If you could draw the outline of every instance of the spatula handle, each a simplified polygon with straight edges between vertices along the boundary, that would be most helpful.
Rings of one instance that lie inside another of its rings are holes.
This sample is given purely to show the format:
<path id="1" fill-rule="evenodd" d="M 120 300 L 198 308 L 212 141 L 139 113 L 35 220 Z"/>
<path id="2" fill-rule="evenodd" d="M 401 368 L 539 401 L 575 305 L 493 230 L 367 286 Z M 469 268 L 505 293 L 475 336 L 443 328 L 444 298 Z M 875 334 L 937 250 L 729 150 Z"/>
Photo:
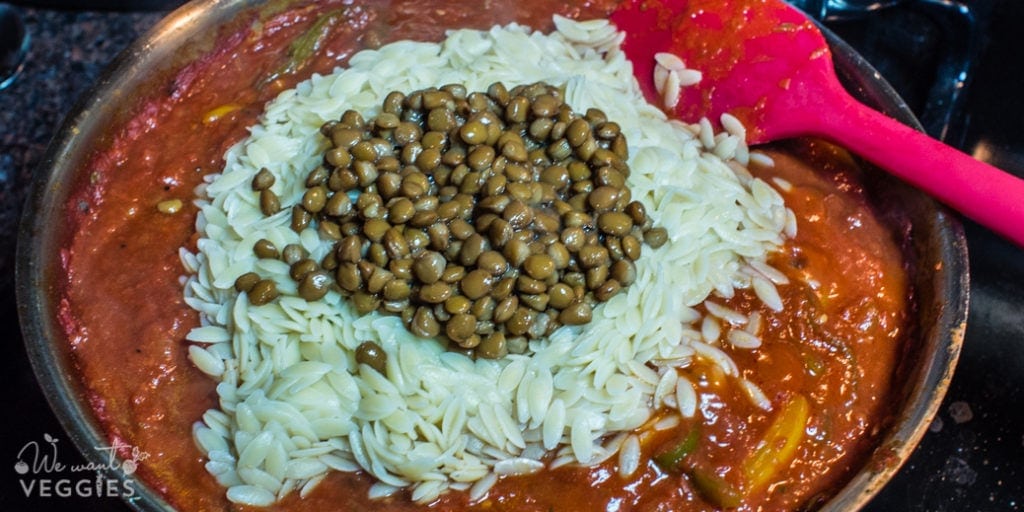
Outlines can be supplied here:
<path id="1" fill-rule="evenodd" d="M 959 212 L 1024 248 L 1024 180 L 978 160 L 906 126 L 874 110 L 855 102 L 847 103 L 834 103 L 841 111 L 832 116 L 820 116 L 819 128 L 822 134 L 885 170 L 924 191 Z"/>

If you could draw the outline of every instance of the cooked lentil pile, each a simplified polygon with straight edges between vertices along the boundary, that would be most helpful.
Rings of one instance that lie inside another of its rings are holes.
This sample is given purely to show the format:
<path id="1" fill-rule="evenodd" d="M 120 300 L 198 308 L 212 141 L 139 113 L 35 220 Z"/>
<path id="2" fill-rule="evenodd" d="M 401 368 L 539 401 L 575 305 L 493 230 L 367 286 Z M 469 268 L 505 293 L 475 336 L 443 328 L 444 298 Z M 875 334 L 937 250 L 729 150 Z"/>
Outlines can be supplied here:
<path id="1" fill-rule="evenodd" d="M 318 300 L 335 287 L 363 314 L 378 310 L 399 315 L 412 333 L 426 338 L 443 335 L 465 351 L 489 359 L 525 349 L 527 339 L 545 336 L 561 325 L 580 325 L 591 321 L 593 306 L 614 296 L 634 281 L 643 243 L 657 248 L 668 239 L 665 229 L 653 227 L 642 203 L 633 200 L 625 181 L 629 175 L 627 142 L 616 123 L 594 108 L 581 115 L 565 104 L 560 89 L 541 83 L 508 89 L 497 82 L 485 92 L 468 92 L 461 84 L 387 95 L 377 118 L 368 120 L 352 109 L 320 130 L 331 142 L 321 165 L 309 173 L 301 202 L 291 207 L 291 228 L 300 231 L 314 225 L 323 239 L 335 241 L 334 249 L 320 262 L 309 259 L 298 245 L 280 251 L 265 239 L 253 246 L 258 257 L 284 259 L 303 299 Z M 235 284 L 256 305 L 269 302 L 278 296 L 273 282 L 248 273 Z M 271 216 L 283 208 L 271 188 L 276 178 L 264 169 L 252 179 L 263 213 Z"/>

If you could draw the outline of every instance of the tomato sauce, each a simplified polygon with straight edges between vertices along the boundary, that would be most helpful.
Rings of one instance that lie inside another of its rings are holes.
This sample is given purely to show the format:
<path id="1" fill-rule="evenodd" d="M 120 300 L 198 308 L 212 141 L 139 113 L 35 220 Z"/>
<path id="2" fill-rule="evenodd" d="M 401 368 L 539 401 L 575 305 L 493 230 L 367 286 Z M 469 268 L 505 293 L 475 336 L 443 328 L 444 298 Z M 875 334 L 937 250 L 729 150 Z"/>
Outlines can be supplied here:
<path id="1" fill-rule="evenodd" d="M 238 510 L 224 496 L 225 490 L 204 469 L 205 460 L 191 438 L 191 427 L 216 401 L 215 383 L 189 363 L 185 336 L 199 318 L 183 301 L 177 249 L 194 245 L 195 208 L 188 201 L 204 175 L 220 171 L 225 150 L 244 137 L 266 101 L 315 72 L 328 73 L 360 48 L 403 38 L 435 40 L 443 36 L 440 26 L 484 28 L 511 20 L 549 29 L 551 12 L 583 17 L 605 16 L 615 0 L 582 3 L 536 0 L 490 5 L 467 1 L 382 0 L 361 3 L 323 2 L 244 19 L 221 36 L 213 51 L 170 78 L 161 95 L 146 99 L 92 161 L 66 211 L 71 234 L 62 255 L 67 278 L 62 285 L 60 316 L 91 404 L 110 439 L 149 454 L 137 474 L 181 510 Z M 772 484 L 743 498 L 741 510 L 798 508 L 831 491 L 862 464 L 889 412 L 885 407 L 911 301 L 903 260 L 889 228 L 878 221 L 867 204 L 855 167 L 825 144 L 802 144 L 771 152 L 778 166 L 762 175 L 784 177 L 793 187 L 782 195 L 801 220 L 799 234 L 772 263 L 795 284 L 781 288 L 786 308 L 780 315 L 764 310 L 750 293 L 740 293 L 726 304 L 745 313 L 760 309 L 766 318 L 762 349 L 730 352 L 745 377 L 761 387 L 775 406 L 800 394 L 810 403 L 809 421 L 793 463 L 773 476 Z M 432 505 L 435 510 L 704 510 L 717 508 L 690 474 L 663 470 L 647 463 L 627 481 L 618 476 L 614 460 L 593 469 L 565 468 L 499 481 L 487 500 L 470 507 L 464 494 L 449 492 Z M 730 485 L 772 420 L 772 413 L 754 407 L 735 385 L 700 363 L 689 370 L 701 398 L 697 420 L 644 438 L 644 459 L 673 445 L 682 434 L 699 425 L 701 441 L 689 457 L 694 465 L 711 467 L 719 479 Z M 406 495 L 371 502 L 365 495 L 372 480 L 363 474 L 332 473 L 308 496 L 289 495 L 273 510 L 414 510 Z M 187 205 L 174 215 L 159 212 L 158 203 L 177 198 Z"/>

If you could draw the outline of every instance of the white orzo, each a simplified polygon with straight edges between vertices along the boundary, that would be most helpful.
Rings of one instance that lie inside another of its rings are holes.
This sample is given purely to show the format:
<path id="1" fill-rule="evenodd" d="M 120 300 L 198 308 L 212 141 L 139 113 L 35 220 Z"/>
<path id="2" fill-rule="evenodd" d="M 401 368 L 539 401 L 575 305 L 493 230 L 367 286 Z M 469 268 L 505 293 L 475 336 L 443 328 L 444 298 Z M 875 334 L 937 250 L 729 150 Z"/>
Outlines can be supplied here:
<path id="1" fill-rule="evenodd" d="M 689 381 L 676 374 L 699 356 L 722 365 L 727 375 L 737 374 L 719 339 L 755 345 L 753 334 L 729 335 L 724 330 L 744 324 L 723 308 L 712 306 L 716 317 L 732 325 L 714 328 L 693 308 L 712 295 L 726 299 L 756 276 L 761 295 L 774 300 L 766 257 L 783 243 L 792 218 L 775 189 L 749 175 L 731 153 L 715 156 L 716 139 L 707 126 L 668 122 L 660 110 L 644 101 L 619 46 L 623 36 L 603 19 L 580 23 L 556 17 L 557 32 L 547 35 L 514 24 L 485 31 L 455 30 L 440 44 L 403 41 L 353 55 L 348 67 L 328 76 L 315 76 L 272 100 L 248 138 L 228 150 L 224 172 L 209 177 L 198 190 L 198 253 L 182 250 L 185 301 L 200 313 L 202 324 L 189 335 L 191 361 L 218 381 L 219 408 L 210 411 L 194 427 L 194 439 L 208 458 L 207 468 L 226 488 L 230 501 L 265 506 L 292 492 L 309 493 L 329 471 L 366 471 L 378 479 L 370 494 L 381 497 L 408 488 L 414 501 L 428 502 L 452 488 L 482 500 L 497 479 L 545 469 L 544 454 L 554 454 L 547 466 L 597 463 L 611 458 L 625 445 L 621 471 L 630 474 L 637 466 L 636 428 L 663 428 L 672 419 L 650 422 L 654 411 L 667 405 L 685 416 L 694 414 L 696 396 Z M 299 234 L 289 228 L 288 210 L 265 218 L 248 183 L 259 169 L 267 168 L 278 177 L 273 189 L 287 206 L 300 200 L 305 175 L 318 164 L 326 144 L 317 129 L 349 108 L 373 117 L 385 94 L 455 83 L 480 91 L 499 80 L 508 86 L 543 81 L 565 87 L 567 103 L 579 112 L 597 106 L 620 124 L 630 143 L 630 187 L 657 225 L 667 227 L 671 240 L 657 251 L 645 246 L 635 284 L 595 310 L 593 322 L 583 327 L 562 327 L 545 340 L 531 342 L 525 352 L 497 360 L 475 360 L 444 350 L 438 341 L 414 338 L 396 317 L 373 313 L 361 317 L 333 290 L 321 301 L 308 302 L 298 297 L 286 263 L 254 257 L 252 244 L 263 237 L 280 247 L 298 242 L 318 261 L 332 247 L 311 228 Z M 276 281 L 281 299 L 255 307 L 232 288 L 236 277 L 251 270 Z M 388 353 L 386 376 L 355 362 L 354 349 L 364 340 L 376 341 Z M 744 381 L 753 400 L 764 401 L 753 383 Z"/>

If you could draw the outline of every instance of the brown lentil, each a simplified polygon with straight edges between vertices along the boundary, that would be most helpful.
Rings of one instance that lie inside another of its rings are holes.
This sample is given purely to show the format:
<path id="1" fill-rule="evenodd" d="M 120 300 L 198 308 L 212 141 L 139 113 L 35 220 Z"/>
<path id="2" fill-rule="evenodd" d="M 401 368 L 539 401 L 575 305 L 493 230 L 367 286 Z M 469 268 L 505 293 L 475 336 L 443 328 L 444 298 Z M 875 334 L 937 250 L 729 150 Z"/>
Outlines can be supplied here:
<path id="1" fill-rule="evenodd" d="M 626 235 L 621 240 L 621 245 L 624 256 L 630 260 L 635 261 L 640 257 L 642 247 L 640 241 L 635 237 L 631 235 Z"/>
<path id="2" fill-rule="evenodd" d="M 411 294 L 411 288 L 408 281 L 404 279 L 393 279 L 385 284 L 383 288 L 383 295 L 385 299 L 393 301 L 404 300 L 408 298 Z"/>
<path id="3" fill-rule="evenodd" d="M 275 245 L 270 241 L 266 239 L 261 239 L 254 243 L 253 249 L 254 253 L 258 258 L 265 259 L 277 259 L 280 254 Z"/>
<path id="4" fill-rule="evenodd" d="M 321 271 L 313 271 L 306 274 L 301 280 L 298 289 L 299 296 L 308 301 L 318 300 L 324 297 L 330 289 L 331 281 L 330 277 L 325 273 Z"/>
<path id="5" fill-rule="evenodd" d="M 410 331 L 421 337 L 425 337 L 429 338 L 437 336 L 440 331 L 440 325 L 432 312 L 429 308 L 421 306 L 416 311 L 410 323 Z"/>
<path id="6" fill-rule="evenodd" d="M 636 280 L 636 270 L 635 266 L 631 261 L 625 260 L 619 260 L 612 265 L 610 271 L 611 278 L 617 281 L 624 286 L 629 286 Z"/>
<path id="7" fill-rule="evenodd" d="M 254 284 L 248 293 L 249 300 L 250 304 L 257 306 L 266 304 L 278 297 L 279 293 L 276 287 L 276 283 L 272 280 L 268 279 L 261 279 Z"/>
<path id="8" fill-rule="evenodd" d="M 308 274 L 317 270 L 318 270 L 318 264 L 311 259 L 305 258 L 297 261 L 290 266 L 289 274 L 292 279 L 296 281 L 300 281 Z"/>
<path id="9" fill-rule="evenodd" d="M 292 228 L 298 232 L 314 227 L 323 240 L 334 240 L 335 246 L 319 264 L 308 258 L 301 246 L 288 246 L 281 257 L 271 242 L 262 239 L 253 249 L 259 258 L 280 258 L 287 262 L 301 298 L 318 301 L 335 285 L 360 313 L 378 310 L 399 315 L 412 333 L 423 338 L 444 335 L 454 342 L 451 348 L 491 359 L 525 350 L 528 339 L 546 335 L 562 324 L 580 325 L 590 321 L 593 306 L 614 296 L 634 281 L 643 243 L 662 245 L 668 237 L 664 228 L 653 228 L 642 204 L 632 200 L 626 184 L 628 147 L 619 127 L 596 108 L 581 116 L 564 103 L 562 90 L 541 83 L 512 88 L 496 82 L 484 92 L 470 92 L 458 83 L 406 93 L 394 90 L 385 97 L 380 114 L 368 121 L 351 109 L 320 129 L 330 142 L 321 165 L 306 175 L 306 191 L 292 210 Z M 251 272 L 237 279 L 236 289 L 250 292 L 250 302 L 267 303 L 277 295 L 276 284 Z M 251 181 L 264 215 L 272 215 L 281 210 L 280 199 L 270 190 L 275 176 L 264 168 Z M 378 345 L 368 341 L 357 348 L 357 360 L 383 372 L 386 355 Z"/>
<path id="10" fill-rule="evenodd" d="M 533 254 L 526 258 L 523 265 L 523 269 L 534 279 L 542 280 L 546 279 L 554 273 L 556 269 L 554 260 L 549 256 L 545 254 Z"/>
<path id="11" fill-rule="evenodd" d="M 500 280 L 493 288 L 492 291 L 491 296 L 498 300 L 502 300 L 509 296 L 514 289 L 516 278 L 511 276 Z"/>
<path id="12" fill-rule="evenodd" d="M 663 228 L 653 228 L 644 233 L 644 241 L 653 248 L 657 249 L 666 243 L 668 238 L 667 231 Z"/>
<path id="13" fill-rule="evenodd" d="M 483 321 L 488 322 L 492 320 L 496 304 L 496 300 L 489 296 L 484 296 L 477 300 L 474 301 L 470 311 L 474 315 L 480 320 Z"/>
<path id="14" fill-rule="evenodd" d="M 450 314 L 454 315 L 468 312 L 472 304 L 472 303 L 468 297 L 461 295 L 454 295 L 445 301 L 444 306 L 444 310 Z"/>
<path id="15" fill-rule="evenodd" d="M 431 284 L 421 287 L 419 291 L 419 299 L 428 304 L 435 304 L 442 303 L 450 297 L 452 293 L 451 287 L 446 282 L 436 282 Z"/>
<path id="16" fill-rule="evenodd" d="M 589 322 L 592 317 L 592 311 L 589 305 L 584 302 L 577 302 L 570 305 L 559 314 L 558 319 L 562 324 L 569 325 L 581 325 Z"/>
<path id="17" fill-rule="evenodd" d="M 465 313 L 460 313 L 452 316 L 450 320 L 446 323 L 445 330 L 447 336 L 454 341 L 458 342 L 462 342 L 466 340 L 474 334 L 476 325 L 476 317 L 471 314 Z"/>
<path id="18" fill-rule="evenodd" d="M 260 276 L 254 272 L 248 272 L 241 275 L 235 280 L 234 287 L 238 292 L 249 292 L 252 290 L 256 283 L 260 281 Z"/>
<path id="19" fill-rule="evenodd" d="M 609 279 L 599 286 L 594 291 L 594 297 L 600 301 L 606 301 L 621 291 L 621 285 L 616 279 Z"/>
<path id="20" fill-rule="evenodd" d="M 438 281 L 441 277 L 444 271 L 446 263 L 444 256 L 439 253 L 431 251 L 426 251 L 413 262 L 413 273 L 419 281 L 425 284 L 432 284 Z"/>
<path id="21" fill-rule="evenodd" d="M 482 340 L 476 348 L 476 354 L 482 357 L 490 359 L 495 359 L 503 357 L 508 354 L 505 335 L 501 332 L 494 332 Z"/>
<path id="22" fill-rule="evenodd" d="M 459 265 L 449 264 L 442 273 L 441 280 L 447 283 L 455 283 L 462 280 L 465 277 L 466 273 L 465 267 Z"/>
<path id="23" fill-rule="evenodd" d="M 461 280 L 460 285 L 463 294 L 470 299 L 477 300 L 491 291 L 491 273 L 485 270 L 477 269 L 470 272 Z"/>
<path id="24" fill-rule="evenodd" d="M 280 201 L 277 195 L 271 189 L 262 189 L 259 194 L 259 200 L 261 212 L 267 216 L 273 215 L 280 211 L 281 207 Z"/>
<path id="25" fill-rule="evenodd" d="M 355 358 L 357 363 L 361 364 L 365 364 L 382 374 L 386 371 L 387 354 L 379 345 L 371 341 L 365 341 L 358 346 L 355 352 Z"/>
<path id="26" fill-rule="evenodd" d="M 274 175 L 266 168 L 261 168 L 254 177 L 252 181 L 252 189 L 255 191 L 261 191 L 269 188 L 275 183 L 276 179 Z"/>

